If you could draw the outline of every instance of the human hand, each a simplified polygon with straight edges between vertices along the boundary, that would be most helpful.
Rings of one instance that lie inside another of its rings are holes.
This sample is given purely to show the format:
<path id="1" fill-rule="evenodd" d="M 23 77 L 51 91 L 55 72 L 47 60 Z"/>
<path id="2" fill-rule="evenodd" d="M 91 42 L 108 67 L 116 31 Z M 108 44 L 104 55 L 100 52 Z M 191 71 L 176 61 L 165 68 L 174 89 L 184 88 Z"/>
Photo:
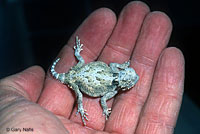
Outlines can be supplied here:
<path id="1" fill-rule="evenodd" d="M 122 133 L 124 134 L 137 133 L 141 134 L 150 133 L 158 134 L 163 133 L 169 134 L 173 133 L 181 103 L 184 81 L 184 59 L 181 51 L 176 48 L 166 48 L 171 33 L 172 27 L 170 19 L 163 12 L 150 12 L 148 7 L 144 4 L 140 2 L 131 2 L 123 9 L 117 22 L 113 12 L 108 9 L 103 8 L 95 11 L 86 19 L 72 36 L 67 44 L 63 48 L 59 54 L 60 60 L 56 68 L 57 72 L 65 72 L 71 67 L 76 64 L 73 47 L 75 36 L 78 35 L 84 45 L 84 50 L 81 54 L 87 63 L 97 59 L 108 63 L 112 62 L 121 63 L 130 59 L 131 65 L 136 71 L 140 78 L 135 87 L 129 91 L 118 94 L 115 98 L 108 101 L 108 106 L 112 108 L 112 113 L 106 122 L 99 102 L 99 98 L 92 98 L 84 96 L 83 101 L 84 108 L 87 110 L 88 116 L 87 127 L 83 126 L 80 115 L 76 115 L 77 107 L 74 107 L 75 101 L 75 95 L 71 89 L 54 79 L 48 72 L 46 78 L 43 70 L 37 66 L 32 67 L 20 73 L 5 78 L 0 81 L 0 133 L 8 133 L 7 128 L 33 128 L 34 133 L 48 134 L 81 133 Z"/>

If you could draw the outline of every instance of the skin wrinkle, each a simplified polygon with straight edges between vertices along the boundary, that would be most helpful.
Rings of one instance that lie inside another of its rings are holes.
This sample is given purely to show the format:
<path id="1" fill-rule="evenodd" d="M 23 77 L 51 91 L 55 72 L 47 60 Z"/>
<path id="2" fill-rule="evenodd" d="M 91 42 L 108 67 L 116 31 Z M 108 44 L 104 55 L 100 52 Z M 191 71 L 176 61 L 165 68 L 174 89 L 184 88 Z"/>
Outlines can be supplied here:
<path id="1" fill-rule="evenodd" d="M 123 116 L 122 116 L 125 112 L 126 111 L 126 107 L 124 106 L 122 106 L 120 110 L 119 108 L 119 112 L 115 119 L 115 122 L 113 124 L 113 129 L 114 127 L 116 131 L 119 127 L 120 129 L 120 126 L 124 125 L 120 123 L 123 123 L 121 121 L 123 118 Z"/>
<path id="2" fill-rule="evenodd" d="M 172 96 L 170 97 L 175 98 L 178 100 L 180 100 L 182 98 L 183 92 L 180 92 L 175 90 L 177 88 L 173 86 L 174 87 L 170 86 L 163 87 L 161 86 L 164 84 L 162 83 L 156 83 L 158 82 L 154 83 L 157 85 L 153 87 L 156 89 L 161 88 L 162 87 L 162 90 L 162 91 L 157 90 L 153 91 L 156 93 L 154 94 L 160 94 L 168 96 Z M 171 89 L 175 89 L 174 90 L 174 92 L 170 92 Z"/>
<path id="3" fill-rule="evenodd" d="M 123 8 L 122 13 L 120 13 L 119 19 L 117 24 L 113 32 L 111 37 L 108 42 L 107 45 L 114 44 L 115 48 L 116 46 L 120 46 L 125 48 L 130 51 L 128 52 L 129 56 L 131 55 L 131 51 L 133 48 L 135 43 L 142 23 L 141 22 L 146 13 L 149 12 L 149 8 L 144 4 L 140 2 L 132 2 L 127 5 L 127 6 Z M 110 51 L 103 51 L 107 54 L 104 55 L 109 54 Z M 109 61 L 111 61 L 111 62 L 115 61 L 116 62 L 118 60 L 114 59 Z M 100 58 L 106 58 L 106 56 L 101 56 Z M 130 58 L 128 57 L 127 59 L 123 59 L 122 62 Z M 135 21 L 134 18 L 137 18 Z M 126 55 L 126 52 L 125 53 Z M 110 59 L 110 56 L 109 57 Z"/>
<path id="4" fill-rule="evenodd" d="M 72 121 L 68 120 L 67 120 L 61 116 L 57 116 L 63 123 L 65 127 L 66 127 L 70 134 L 82 134 L 80 133 L 87 134 L 93 134 L 93 129 L 86 127 L 84 127 L 84 128 L 77 123 L 73 123 Z"/>
<path id="5" fill-rule="evenodd" d="M 37 78 L 35 79 L 40 79 L 42 77 L 37 74 L 39 73 L 37 73 L 32 70 L 28 71 L 26 71 L 27 75 L 32 75 L 30 76 Z M 42 74 L 43 72 L 45 74 L 44 70 L 42 70 Z M 37 67 L 36 65 L 35 67 Z M 40 66 L 39 68 L 41 68 Z"/>
<path id="6" fill-rule="evenodd" d="M 178 111 L 173 110 L 177 108 L 177 107 L 181 107 L 177 104 L 180 104 L 182 99 L 181 98 L 179 95 L 178 97 L 174 95 L 173 96 L 171 95 L 166 95 L 166 99 L 165 102 L 168 103 L 164 105 L 163 108 L 164 109 L 168 110 L 166 112 L 166 114 L 171 115 L 175 117 L 177 117 L 177 115 Z"/>
<path id="7" fill-rule="evenodd" d="M 152 55 L 152 53 L 154 53 L 160 49 L 161 49 L 160 46 L 166 46 L 162 44 L 167 44 L 169 39 L 169 36 L 171 32 L 171 27 L 168 23 L 172 24 L 170 23 L 168 16 L 166 19 L 166 15 L 160 12 L 151 12 L 145 19 L 144 24 L 140 34 L 141 36 L 138 40 L 137 42 L 139 43 L 148 44 L 148 47 L 145 46 L 147 45 L 140 45 L 142 51 L 152 52 L 150 53 L 146 53 L 149 54 L 144 56 L 147 57 L 151 59 L 156 59 L 154 58 L 159 56 L 155 55 Z M 158 30 L 157 27 L 160 27 L 159 30 L 160 31 L 155 31 L 156 28 Z M 165 30 L 163 30 L 163 27 L 165 27 L 167 26 L 170 28 L 165 28 Z M 156 38 L 157 42 L 155 42 L 155 40 Z M 150 57 L 150 56 L 154 56 L 155 57 Z M 147 40 L 148 42 L 148 43 L 146 42 Z M 156 44 L 159 43 L 159 45 Z M 153 34 L 152 32 L 153 30 Z M 167 38 L 166 36 L 167 34 Z"/>
<path id="8" fill-rule="evenodd" d="M 139 88 L 139 86 L 135 87 L 134 86 L 134 89 L 131 89 L 131 93 L 130 91 L 128 97 L 125 92 L 125 94 L 123 93 L 118 96 L 117 95 L 117 100 L 116 98 L 114 103 L 117 103 L 119 101 L 123 101 L 129 104 L 136 105 L 138 105 L 143 106 L 145 102 L 145 96 L 142 95 L 144 94 L 139 93 L 138 90 L 135 89 L 135 88 Z"/>
<path id="9" fill-rule="evenodd" d="M 20 94 L 21 92 L 23 97 L 24 95 L 28 100 L 32 100 L 32 99 L 28 93 L 23 90 L 23 86 L 21 85 L 27 85 L 28 81 L 27 83 L 27 79 L 26 79 L 22 76 L 21 75 L 17 75 L 17 77 L 15 81 L 12 81 L 13 85 L 12 87 L 16 87 L 18 88 L 14 88 L 18 91 L 20 90 Z"/>
<path id="10" fill-rule="evenodd" d="M 175 125 L 174 124 L 171 120 L 171 119 L 176 118 L 177 114 L 178 113 L 174 110 L 171 109 L 175 109 L 180 106 L 176 104 L 178 104 L 180 103 L 176 100 L 178 99 L 172 98 L 170 95 L 170 98 L 163 98 L 162 95 L 158 95 L 160 96 L 153 96 L 151 97 L 155 97 L 159 98 L 159 102 L 155 101 L 154 100 L 154 99 L 149 100 L 150 105 L 149 103 L 148 105 L 144 111 L 143 114 L 144 118 L 150 118 L 154 117 L 153 120 L 155 120 L 159 122 L 165 122 L 171 126 Z M 170 112 L 169 110 L 170 108 Z M 171 107 L 168 107 L 169 106 Z M 157 117 L 159 118 L 156 118 Z"/>
<path id="11" fill-rule="evenodd" d="M 19 102 L 15 105 L 13 104 L 14 105 L 10 108 L 8 112 L 3 112 L 5 113 L 9 113 L 8 119 L 9 119 L 5 124 L 4 126 L 0 125 L 1 127 L 1 129 L 6 130 L 4 129 L 8 127 L 6 126 L 13 126 L 21 128 L 31 127 L 28 125 L 27 127 L 27 122 L 31 121 L 35 122 L 32 127 L 34 128 L 34 132 L 40 133 L 38 132 L 45 133 L 49 131 L 50 130 L 55 128 L 53 127 L 57 127 L 59 131 L 63 129 L 64 131 L 64 127 L 60 126 L 61 125 L 59 121 L 53 116 L 51 116 L 51 120 L 52 119 L 54 118 L 54 125 L 56 126 L 51 127 L 52 123 L 49 121 L 49 124 L 48 121 L 49 120 L 45 120 L 45 124 L 43 122 L 44 122 L 43 117 L 44 117 L 47 119 L 50 117 L 49 114 L 51 114 L 49 111 L 48 114 L 44 113 L 45 109 L 41 109 L 41 107 L 39 107 L 33 103 L 28 102 L 30 101 L 25 100 L 25 101 Z M 46 128 L 43 127 L 47 122 L 49 125 L 46 126 Z M 41 124 L 42 122 L 42 129 L 41 130 L 41 125 L 38 127 L 39 124 Z M 1 115 L 5 117 L 7 116 L 5 115 Z M 13 115 L 13 118 L 9 116 Z M 11 122 L 14 120 L 15 120 L 15 122 Z M 31 110 L 32 112 L 32 113 L 30 112 Z M 14 114 L 9 114 L 12 113 Z M 41 116 L 42 114 L 43 116 Z M 64 132 L 63 130 L 62 132 Z M 16 110 L 13 110 L 14 109 Z M 35 111 L 37 112 L 34 112 Z M 15 116 L 16 115 L 18 116 Z M 50 128 L 52 129 L 49 129 Z"/>
<path id="12" fill-rule="evenodd" d="M 73 108 L 74 103 L 73 105 L 73 103 L 68 103 L 69 100 L 73 101 L 76 97 L 75 96 L 72 92 L 72 91 L 67 88 L 68 87 L 64 85 L 59 82 L 52 79 L 52 78 L 47 80 L 49 81 L 47 82 L 52 83 L 45 87 L 52 91 L 56 93 L 49 95 L 51 96 L 47 96 L 45 100 L 43 100 L 40 104 L 41 106 L 45 106 L 45 108 L 56 114 L 61 115 L 67 118 L 71 115 L 71 112 L 69 113 L 62 109 L 64 108 L 62 107 Z M 57 94 L 57 90 L 55 89 L 60 89 L 58 90 L 63 93 L 61 94 L 57 95 L 55 94 Z M 54 104 L 55 100 L 59 102 L 60 102 L 59 105 L 55 103 Z M 60 95 L 64 95 L 65 96 L 61 99 Z M 62 92 L 68 92 L 68 96 L 65 95 L 67 94 Z M 54 87 L 52 90 L 52 84 L 54 85 Z M 56 106 L 63 106 L 61 107 L 54 107 Z M 55 83 L 59 83 L 60 84 L 55 84 Z M 67 101 L 66 98 L 66 96 L 67 97 Z"/>
<path id="13" fill-rule="evenodd" d="M 174 59 L 174 58 L 173 54 L 169 55 L 168 54 L 168 59 L 166 64 L 164 61 L 165 61 L 163 57 L 160 61 L 160 65 L 159 63 L 157 71 L 158 70 L 160 70 L 161 66 L 165 66 L 165 69 L 170 71 L 160 71 L 160 73 L 157 73 L 155 80 L 156 79 L 154 86 L 155 90 L 155 91 L 159 90 L 159 87 L 164 87 L 161 85 L 165 84 L 165 87 L 162 89 L 165 91 L 170 95 L 172 95 L 176 96 L 181 97 L 183 93 L 183 90 L 175 90 L 178 89 L 182 89 L 183 87 L 183 84 L 182 84 L 184 80 L 184 73 L 180 73 L 176 75 L 176 68 L 180 68 L 179 72 L 181 70 L 184 70 L 184 62 L 180 63 L 177 63 Z M 183 56 L 179 51 L 177 52 L 181 55 L 179 59 L 181 59 L 182 56 L 183 58 Z M 175 49 L 176 51 L 176 48 L 169 48 L 168 51 L 171 50 Z M 174 83 L 178 83 L 176 85 L 172 84 Z M 175 77 L 170 77 L 173 75 Z M 169 56 L 172 56 L 171 59 Z M 172 91 L 174 92 L 170 92 L 170 90 Z M 166 57 L 165 55 L 164 57 Z M 183 61 L 182 59 L 181 61 Z M 185 71 L 181 71 L 183 72 Z M 180 86 L 181 84 L 182 86 Z M 168 63 L 169 62 L 171 63 Z M 161 78 L 163 79 L 160 79 Z"/>
<path id="14" fill-rule="evenodd" d="M 68 120 L 64 120 L 66 119 L 61 116 L 59 116 L 57 117 L 61 120 L 68 130 L 70 130 L 69 133 L 72 134 L 72 133 L 77 134 L 77 133 L 80 134 L 110 134 L 107 132 L 99 131 L 95 131 L 95 130 L 86 126 L 84 128 L 78 124 L 77 123 L 73 124 L 72 125 L 72 121 Z M 118 133 L 113 133 L 112 131 L 112 134 L 116 134 Z"/>
<path id="15" fill-rule="evenodd" d="M 146 67 L 147 68 L 154 68 L 156 64 L 157 61 L 158 60 L 147 55 L 139 55 L 138 53 L 134 53 L 133 58 L 134 56 L 133 61 L 134 63 L 142 65 Z M 154 49 L 154 51 L 159 51 L 157 50 L 156 50 L 154 46 L 152 46 L 152 49 Z M 155 52 L 151 52 L 153 53 Z"/>
<path id="16" fill-rule="evenodd" d="M 138 130 L 143 127 L 144 122 L 145 123 L 154 123 L 159 125 L 163 127 L 158 129 L 161 130 L 165 130 L 166 133 L 172 133 L 175 125 L 179 110 L 182 97 L 183 90 L 180 90 L 184 87 L 179 87 L 180 83 L 184 84 L 183 83 L 183 81 L 184 75 L 182 74 L 177 72 L 177 71 L 184 72 L 184 67 L 181 67 L 181 71 L 179 66 L 184 65 L 184 61 L 183 56 L 180 51 L 175 48 L 167 48 L 162 54 L 160 59 L 159 60 L 156 71 L 155 76 L 153 83 L 152 89 L 154 89 L 151 93 L 147 102 L 148 102 L 146 106 L 140 122 Z M 142 132 L 138 131 L 136 131 L 140 133 Z M 170 85 L 173 84 L 173 86 Z"/>
<path id="17" fill-rule="evenodd" d="M 131 16 L 133 17 L 125 18 L 129 15 L 125 14 L 124 16 L 124 12 L 126 12 L 127 13 L 132 11 L 132 7 L 130 10 L 131 11 L 126 11 L 126 10 L 128 6 L 127 6 L 120 15 L 120 19 L 118 23 L 114 33 L 113 34 L 114 37 L 109 40 L 108 45 L 108 46 L 112 46 L 113 43 L 114 44 L 113 47 L 120 46 L 122 49 L 122 46 L 125 50 L 129 50 L 127 51 L 122 51 L 125 55 L 128 51 L 129 57 L 130 55 L 130 50 L 132 50 L 134 46 L 135 45 L 129 45 L 131 42 L 131 44 L 135 44 L 136 40 L 137 35 L 138 37 L 138 31 L 141 30 L 137 27 L 134 26 L 137 25 L 140 25 L 140 21 L 138 21 L 138 17 L 144 16 L 145 15 L 140 15 L 139 12 L 137 14 L 131 15 L 132 13 L 128 16 L 132 15 Z M 127 35 L 127 31 L 131 31 L 129 30 L 132 29 L 134 30 L 130 32 L 135 32 L 131 34 L 135 36 L 136 37 L 128 36 Z M 113 38 L 116 37 L 119 39 L 116 41 L 114 41 Z M 144 11 L 140 13 L 147 13 Z M 137 18 L 137 21 L 133 19 Z M 133 22 L 136 25 L 133 25 L 132 26 Z M 131 6 L 131 5 L 132 4 L 128 5 Z M 127 38 L 126 39 L 126 40 L 123 39 Z M 137 22 L 138 24 L 135 23 Z M 135 4 L 134 6 L 136 6 Z M 121 20 L 123 21 L 120 21 Z M 120 27 L 122 28 L 119 28 Z"/>
<path id="18" fill-rule="evenodd" d="M 51 109 L 51 112 L 52 110 L 55 114 L 59 114 L 57 113 L 58 111 L 57 112 L 58 109 L 51 105 L 51 101 L 47 100 L 42 102 L 44 103 L 42 104 L 40 105 L 44 105 L 45 103 L 45 105 L 47 109 Z M 62 102 L 58 101 L 58 99 L 54 99 L 54 105 L 60 105 L 61 103 Z M 56 95 L 55 96 L 51 96 L 56 98 L 58 97 L 61 98 L 64 98 L 62 96 L 66 95 L 65 94 L 61 94 L 61 95 L 56 97 Z M 66 90 L 67 86 L 65 89 L 62 90 Z M 65 105 L 68 104 L 69 105 L 67 102 Z M 56 94 L 56 91 L 55 92 L 54 94 Z M 53 98 L 48 98 L 51 99 Z M 65 86 L 65 85 L 64 84 L 64 86 Z M 66 116 L 66 115 L 65 114 L 65 116 Z"/>
<path id="19" fill-rule="evenodd" d="M 157 82 L 156 80 L 155 84 L 154 89 L 155 87 L 155 92 L 159 92 L 155 94 L 161 94 L 162 92 L 166 92 L 163 94 L 170 96 L 178 98 L 179 101 L 181 99 L 183 94 L 183 90 L 179 91 L 175 89 L 183 89 L 183 87 L 179 86 L 180 84 L 178 86 L 174 86 L 167 84 L 164 88 L 163 86 L 164 82 Z M 159 87 L 160 89 L 162 86 L 162 91 L 159 91 Z M 173 92 L 169 92 L 173 89 L 175 90 Z"/>
<path id="20" fill-rule="evenodd" d="M 32 93 L 30 89 L 30 92 L 27 94 L 31 97 L 30 93 L 31 94 L 35 94 L 35 96 L 30 99 L 34 101 L 37 102 L 40 95 L 42 91 L 43 90 L 33 90 Z M 37 75 L 39 74 L 34 72 L 33 73 L 32 71 L 28 73 L 32 76 L 30 77 L 34 77 L 38 80 L 40 80 L 41 76 Z M 44 74 L 42 79 L 42 80 L 36 83 L 38 86 L 41 81 L 42 81 L 42 84 L 43 83 L 45 78 L 44 79 Z M 38 88 L 43 89 L 44 84 L 43 86 L 43 84 L 42 85 Z M 44 70 L 42 70 L 43 72 L 45 74 Z"/>
<path id="21" fill-rule="evenodd" d="M 21 99 L 24 100 L 24 97 L 20 96 L 10 95 L 6 95 L 2 97 L 1 96 L 1 101 L 0 106 L 1 110 L 0 108 L 0 112 L 8 107 L 9 107 L 14 103 L 12 102 L 17 102 L 21 100 Z"/>
<path id="22" fill-rule="evenodd" d="M 159 122 L 153 121 L 151 119 L 147 119 L 143 120 L 143 125 L 142 123 L 140 127 L 144 128 L 139 130 L 143 131 L 138 133 L 147 134 L 151 134 L 149 133 L 155 134 L 160 133 L 159 130 L 160 132 L 161 130 L 161 134 L 165 134 L 165 133 L 167 134 L 169 130 L 170 131 L 173 131 L 174 129 L 174 127 L 170 125 L 166 124 L 162 122 Z M 163 131 L 164 130 L 166 131 Z"/>
<path id="23" fill-rule="evenodd" d="M 36 121 L 36 123 L 34 127 L 33 127 L 35 131 L 34 132 L 38 133 L 42 132 L 40 133 L 48 133 L 56 130 L 57 129 L 56 133 L 60 133 L 58 132 L 63 129 L 63 130 L 65 129 L 64 126 L 61 126 L 61 122 L 56 118 L 52 116 L 51 117 L 50 119 L 54 119 L 54 124 L 52 124 L 52 122 L 48 120 L 50 114 L 51 114 L 49 111 L 47 115 L 44 115 L 43 109 L 42 111 L 37 112 L 33 112 L 33 114 L 31 114 L 31 117 L 29 114 L 25 114 L 25 117 L 24 114 L 22 116 L 23 120 L 20 120 L 22 121 L 18 123 L 21 124 L 22 127 L 26 126 L 28 121 L 30 121 L 30 119 Z M 31 106 L 30 111 L 32 108 Z M 64 131 L 61 132 L 64 133 Z M 40 116 L 43 115 L 42 117 Z M 44 122 L 46 123 L 43 123 Z M 66 134 L 66 131 L 65 132 Z"/>
<path id="24" fill-rule="evenodd" d="M 82 55 L 84 55 L 83 58 L 86 59 L 90 59 L 88 61 L 96 60 L 98 56 L 98 53 L 94 53 L 94 51 L 91 51 L 87 46 L 83 46 L 84 51 L 83 51 Z M 84 54 L 85 52 L 85 56 Z"/>
<path id="25" fill-rule="evenodd" d="M 76 123 L 72 125 L 72 122 L 70 121 L 66 122 L 64 122 L 65 125 L 67 129 L 71 131 L 69 131 L 70 133 L 71 134 L 71 133 L 78 134 L 94 134 L 95 132 L 95 130 L 86 126 L 84 128 L 78 124 Z"/>
<path id="26" fill-rule="evenodd" d="M 112 50 L 109 50 L 113 52 L 111 53 L 116 53 L 118 56 L 118 54 L 123 57 L 126 57 L 123 59 L 129 59 L 130 57 L 130 50 L 125 48 L 123 49 L 121 49 L 123 48 L 117 45 L 116 46 L 112 45 L 107 45 L 107 48 Z M 111 56 L 111 58 L 112 58 L 112 57 Z"/>
<path id="27" fill-rule="evenodd" d="M 120 128 L 125 127 L 124 124 L 128 124 L 125 122 L 131 122 L 129 121 L 134 120 L 136 122 L 138 121 L 134 119 L 136 119 L 135 117 L 139 116 L 137 115 L 133 115 L 135 116 L 131 118 L 126 115 L 130 115 L 131 113 L 131 115 L 135 114 L 132 109 L 132 111 L 128 110 L 129 108 L 130 110 L 130 106 L 127 105 L 129 105 L 127 101 L 126 104 L 121 105 L 120 108 L 120 109 L 113 111 L 113 114 L 115 114 L 115 117 L 110 119 L 112 120 L 109 120 L 114 123 L 109 125 L 113 126 L 111 127 L 113 128 L 112 132 L 111 130 L 106 130 L 109 132 L 124 133 L 128 133 L 132 131 L 133 127 L 124 129 L 123 130 Z M 112 113 L 111 116 L 112 117 Z"/>
<path id="28" fill-rule="evenodd" d="M 139 64 L 140 66 L 144 66 L 146 68 L 154 68 L 156 63 L 156 61 L 151 58 L 144 55 L 139 56 L 141 55 L 136 55 L 135 53 L 133 60 L 134 64 Z"/>
<path id="29" fill-rule="evenodd" d="M 3 110 L 2 110 L 0 115 L 1 115 L 0 117 L 3 117 L 3 119 L 1 119 L 0 126 L 2 126 L 2 127 L 8 123 L 13 121 L 16 116 L 17 115 L 26 111 L 27 110 L 29 109 L 25 106 L 30 106 L 31 103 L 22 98 L 23 99 L 18 99 L 17 101 L 13 101 L 8 104 L 6 108 L 5 106 Z"/>
<path id="30" fill-rule="evenodd" d="M 151 133 L 156 133 L 156 130 L 158 129 L 158 126 L 157 125 L 155 125 L 153 123 L 150 123 L 149 124 L 147 123 L 145 124 L 145 126 L 144 126 L 144 131 L 143 134 L 149 134 L 150 131 Z M 153 124 L 153 125 L 152 124 Z M 152 129 L 153 128 L 153 129 Z"/>
<path id="31" fill-rule="evenodd" d="M 98 47 L 99 48 L 98 45 L 96 46 L 95 42 L 96 43 L 101 44 L 102 48 L 103 47 L 107 40 L 105 39 L 108 38 L 109 37 L 112 31 L 112 29 L 115 25 L 116 21 L 116 17 L 114 13 L 110 10 L 106 8 L 102 8 L 100 9 L 99 9 L 90 15 L 91 16 L 96 16 L 94 17 L 90 17 L 90 19 L 84 20 L 86 21 L 81 24 L 83 25 L 87 23 L 89 23 L 86 25 L 90 25 L 90 29 L 88 31 L 88 27 L 84 26 L 85 27 L 81 27 L 75 32 L 79 34 L 74 34 L 70 40 L 70 43 L 68 44 L 73 45 L 74 43 L 74 39 L 73 37 L 77 36 L 76 35 L 80 37 L 80 38 L 83 42 L 81 43 L 86 44 L 88 44 L 86 45 L 90 47 L 88 48 L 93 48 L 94 46 Z M 93 50 L 95 54 L 100 52 L 101 49 L 93 49 L 95 50 Z M 102 35 L 106 38 L 104 39 L 102 41 Z M 95 34 L 95 38 L 93 37 Z M 83 33 L 84 31 L 84 34 L 80 34 Z M 100 30 L 101 32 L 99 32 Z M 100 34 L 98 33 L 102 33 Z"/>
<path id="32" fill-rule="evenodd" d="M 39 95 L 40 91 L 41 90 L 30 90 L 30 89 L 33 84 L 30 85 L 30 79 L 34 81 L 32 82 L 36 84 L 34 85 L 40 85 L 37 83 L 39 83 L 44 80 L 44 71 L 40 68 L 42 67 L 34 66 L 33 66 L 22 72 L 8 77 L 1 80 L 0 81 L 0 86 L 2 89 L 6 89 L 12 91 L 14 91 L 19 94 L 25 97 L 29 100 L 36 101 Z M 38 73 L 34 72 L 34 69 L 38 69 L 36 70 L 42 74 L 40 75 L 35 75 Z M 39 87 L 37 88 L 41 89 L 43 85 L 39 86 L 41 87 Z M 26 77 L 25 77 L 23 73 L 27 74 L 26 75 Z M 10 81 L 6 80 L 10 78 L 11 79 Z M 30 77 L 29 78 L 29 79 L 26 78 Z M 33 96 L 30 96 L 31 95 Z"/>
<path id="33" fill-rule="evenodd" d="M 174 126 L 172 124 L 165 121 L 166 120 L 168 120 L 172 118 L 170 117 L 165 116 L 164 118 L 163 114 L 159 114 L 159 115 L 153 113 L 149 113 L 147 113 L 152 115 L 150 116 L 149 116 L 146 118 L 144 117 L 146 121 L 146 122 L 160 124 L 162 126 L 167 126 L 171 128 Z"/>
<path id="34" fill-rule="evenodd" d="M 14 82 L 16 81 L 14 81 L 9 82 L 8 80 L 8 83 L 5 79 L 5 81 L 3 80 L 1 81 L 0 82 L 0 86 L 1 90 L 5 89 L 12 92 L 20 95 L 30 100 L 31 100 L 29 96 L 24 90 L 19 90 L 22 89 L 21 85 L 17 85 L 19 84 Z"/>
<path id="35" fill-rule="evenodd" d="M 184 74 L 185 73 L 181 74 L 176 74 L 174 70 L 178 67 L 179 68 L 182 70 L 184 70 L 184 63 L 182 64 L 183 63 L 178 63 L 174 60 L 173 59 L 173 55 L 170 59 L 169 55 L 170 56 L 169 54 L 168 58 L 170 62 L 169 62 L 165 64 L 166 61 L 164 60 L 165 59 L 161 60 L 161 62 L 159 66 L 160 68 L 164 63 L 165 65 L 166 70 L 170 70 L 169 71 L 165 71 L 162 73 L 158 73 L 157 79 L 159 77 L 163 77 L 163 79 L 159 80 L 156 81 L 160 82 L 167 83 L 168 86 L 173 85 L 173 83 L 182 83 L 180 82 L 184 80 L 180 80 L 180 78 L 183 78 Z M 170 77 L 173 73 L 174 77 Z M 171 49 L 173 49 L 172 47 Z"/>
<path id="36" fill-rule="evenodd" d="M 124 125 L 120 123 L 123 123 L 120 121 L 124 119 L 123 118 L 124 116 L 122 115 L 126 114 L 126 106 L 122 106 L 121 110 L 119 110 L 119 115 L 117 116 L 115 124 L 113 125 L 115 128 L 119 128 L 119 126 Z"/>
<path id="37" fill-rule="evenodd" d="M 139 20 L 138 22 L 138 20 L 142 15 L 138 13 L 139 14 L 134 14 L 131 12 L 133 10 L 127 11 L 129 9 L 127 8 L 126 7 L 120 15 L 120 20 L 122 20 L 118 22 L 117 26 L 122 28 L 115 29 L 118 31 L 113 34 L 119 38 L 118 41 L 117 39 L 118 43 L 116 42 L 112 42 L 112 40 L 108 42 L 110 43 L 107 44 L 120 44 L 118 45 L 122 44 L 125 49 L 126 45 L 127 47 L 132 47 L 133 49 L 133 45 L 129 46 L 131 45 L 127 45 L 125 44 L 130 44 L 131 41 L 134 45 L 135 44 L 136 38 L 138 35 L 138 31 L 141 30 L 137 27 L 134 26 L 137 25 L 141 25 Z M 127 31 L 130 31 L 130 29 L 133 29 L 132 34 L 133 35 L 135 35 L 135 37 L 127 36 Z M 140 12 L 144 14 L 146 12 Z M 125 18 L 127 17 L 129 16 L 129 18 Z M 123 39 L 126 38 L 126 40 L 124 40 Z M 129 49 L 130 51 L 130 48 L 126 48 Z M 129 15 L 128 15 L 126 14 L 131 14 Z M 137 29 L 137 30 L 134 29 L 138 28 Z M 123 40 L 123 41 L 121 41 L 121 39 Z M 134 24 L 136 25 L 131 25 Z M 131 13 L 129 13 L 130 11 Z M 132 14 L 134 15 L 130 15 Z M 125 45 L 123 45 L 124 43 Z"/>
<path id="38" fill-rule="evenodd" d="M 137 134 L 142 134 L 140 133 L 145 134 L 166 134 L 170 132 L 172 133 L 174 128 L 171 128 L 169 125 L 169 127 L 164 125 L 164 124 L 155 123 L 151 123 L 146 121 L 145 124 L 141 125 L 144 126 L 141 128 L 144 128 L 139 130 L 142 130 L 138 133 L 137 131 Z"/>

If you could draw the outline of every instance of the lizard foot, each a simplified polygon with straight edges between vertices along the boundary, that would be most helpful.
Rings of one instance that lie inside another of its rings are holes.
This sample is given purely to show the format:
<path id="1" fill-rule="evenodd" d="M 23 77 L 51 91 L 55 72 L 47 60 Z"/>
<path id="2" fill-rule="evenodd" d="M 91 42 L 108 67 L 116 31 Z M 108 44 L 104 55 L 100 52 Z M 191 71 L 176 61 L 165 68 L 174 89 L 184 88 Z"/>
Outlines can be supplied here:
<path id="1" fill-rule="evenodd" d="M 82 120 L 84 125 L 86 125 L 86 124 L 85 120 L 89 121 L 88 120 L 87 116 L 89 115 L 85 112 L 87 111 L 82 108 L 79 108 L 77 112 L 76 113 L 76 114 L 80 113 L 81 115 Z"/>
<path id="2" fill-rule="evenodd" d="M 103 116 L 104 114 L 107 121 L 108 119 L 108 118 L 111 112 L 111 108 L 107 108 L 109 109 L 104 109 L 103 112 Z"/>

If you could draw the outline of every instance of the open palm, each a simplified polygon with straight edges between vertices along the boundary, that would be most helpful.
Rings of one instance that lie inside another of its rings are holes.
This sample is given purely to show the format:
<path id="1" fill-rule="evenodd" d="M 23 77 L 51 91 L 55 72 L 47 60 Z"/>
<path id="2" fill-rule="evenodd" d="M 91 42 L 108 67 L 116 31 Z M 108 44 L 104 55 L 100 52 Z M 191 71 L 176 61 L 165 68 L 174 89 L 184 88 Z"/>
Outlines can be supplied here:
<path id="1" fill-rule="evenodd" d="M 57 72 L 66 72 L 77 62 L 74 56 L 74 51 L 73 49 L 75 37 L 78 35 L 84 45 L 84 49 L 81 53 L 86 63 L 96 60 L 102 61 L 106 63 L 114 62 L 118 63 L 122 63 L 130 59 L 131 65 L 136 71 L 140 78 L 137 84 L 129 91 L 118 94 L 115 98 L 108 101 L 108 106 L 112 108 L 112 112 L 107 122 L 102 113 L 102 109 L 99 102 L 99 98 L 92 98 L 85 95 L 83 99 L 83 104 L 88 114 L 87 126 L 83 126 L 80 115 L 76 115 L 77 108 L 75 95 L 72 90 L 58 81 L 52 78 L 49 72 L 45 75 L 44 71 L 40 67 L 36 66 L 29 68 L 22 72 L 5 78 L 0 81 L 0 133 L 6 133 L 8 128 L 33 128 L 34 133 L 47 134 L 56 134 L 75 133 L 79 134 L 102 133 L 113 133 L 132 134 L 130 133 L 148 134 L 152 133 L 157 134 L 172 134 L 175 126 L 182 98 L 184 77 L 184 59 L 181 51 L 176 48 L 166 48 L 172 29 L 172 25 L 170 20 L 163 12 L 150 12 L 148 7 L 143 2 L 132 2 L 123 8 L 117 21 L 115 15 L 111 10 L 104 8 L 99 9 L 92 13 L 80 26 L 75 32 L 63 48 L 59 54 L 61 60 L 56 67 Z"/>

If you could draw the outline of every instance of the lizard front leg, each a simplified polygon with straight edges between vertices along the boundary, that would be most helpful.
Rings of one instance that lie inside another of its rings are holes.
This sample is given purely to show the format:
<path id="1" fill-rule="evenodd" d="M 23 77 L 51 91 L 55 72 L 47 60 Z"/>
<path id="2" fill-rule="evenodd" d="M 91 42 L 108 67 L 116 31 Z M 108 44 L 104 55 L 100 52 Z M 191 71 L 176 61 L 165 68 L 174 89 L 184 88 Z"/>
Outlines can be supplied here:
<path id="1" fill-rule="evenodd" d="M 75 51 L 74 56 L 75 54 L 75 56 L 79 62 L 77 63 L 78 64 L 73 67 L 75 68 L 79 68 L 83 66 L 85 62 L 83 58 L 80 54 L 80 53 L 83 49 L 82 48 L 83 44 L 80 43 L 80 38 L 79 40 L 78 36 L 76 36 L 76 43 L 74 47 Z"/>

